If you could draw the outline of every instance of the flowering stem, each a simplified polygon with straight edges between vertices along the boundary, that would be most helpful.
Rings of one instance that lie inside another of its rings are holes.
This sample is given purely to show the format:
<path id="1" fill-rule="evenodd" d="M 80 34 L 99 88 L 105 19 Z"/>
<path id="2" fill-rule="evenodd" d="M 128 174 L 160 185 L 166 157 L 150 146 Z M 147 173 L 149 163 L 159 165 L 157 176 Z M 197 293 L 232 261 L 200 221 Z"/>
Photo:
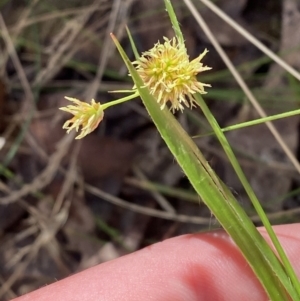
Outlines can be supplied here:
<path id="1" fill-rule="evenodd" d="M 210 69 L 202 64 L 201 60 L 207 51 L 206 49 L 202 54 L 192 61 L 189 60 L 181 30 L 170 0 L 164 0 L 169 15 L 175 32 L 176 37 L 171 40 L 165 38 L 162 44 L 158 42 L 155 46 L 131 63 L 125 52 L 113 34 L 111 36 L 129 70 L 137 91 L 160 133 L 196 191 L 238 246 L 261 282 L 269 296 L 270 300 L 276 301 L 289 300 L 299 300 L 299 282 L 266 216 L 237 161 L 225 136 L 203 100 L 197 92 L 205 94 L 204 86 L 210 86 L 196 81 L 196 75 L 200 72 Z M 224 184 L 214 172 L 200 151 L 169 111 L 163 108 L 170 103 L 170 110 L 183 110 L 183 104 L 189 107 L 198 104 L 209 121 L 246 190 L 265 226 L 281 260 L 277 257 L 272 249 L 257 230 L 252 222 L 235 198 L 228 187 Z M 129 32 L 130 41 L 133 46 L 135 57 L 139 57 L 134 42 Z M 117 101 L 122 102 L 133 97 L 133 95 Z"/>
<path id="2" fill-rule="evenodd" d="M 104 110 L 108 108 L 109 107 L 122 103 L 135 98 L 139 96 L 139 94 L 140 93 L 137 92 L 133 93 L 133 94 L 123 98 L 112 101 L 101 105 L 102 109 Z"/>
<path id="3" fill-rule="evenodd" d="M 261 124 L 266 122 L 293 116 L 295 115 L 299 115 L 300 113 L 300 109 L 295 110 L 291 111 L 290 111 L 261 118 L 245 122 L 234 125 L 231 125 L 227 127 L 219 129 L 223 132 L 225 132 L 240 129 L 247 127 L 248 127 Z M 197 138 L 204 137 L 215 134 L 215 132 L 213 131 L 205 134 L 193 136 L 193 138 Z"/>
<path id="4" fill-rule="evenodd" d="M 167 12 L 168 12 L 172 25 L 173 28 L 176 36 L 181 43 L 184 43 L 184 38 L 181 30 L 175 13 L 172 5 L 170 1 L 171 0 L 164 0 Z"/>
<path id="5" fill-rule="evenodd" d="M 229 160 L 244 188 L 246 192 L 261 220 L 278 254 L 291 281 L 299 297 L 300 295 L 300 286 L 299 281 L 291 264 L 272 227 L 261 205 L 248 181 L 233 152 L 226 138 L 214 117 L 203 99 L 199 93 L 195 97 L 197 102 L 208 121 L 213 129 Z"/>

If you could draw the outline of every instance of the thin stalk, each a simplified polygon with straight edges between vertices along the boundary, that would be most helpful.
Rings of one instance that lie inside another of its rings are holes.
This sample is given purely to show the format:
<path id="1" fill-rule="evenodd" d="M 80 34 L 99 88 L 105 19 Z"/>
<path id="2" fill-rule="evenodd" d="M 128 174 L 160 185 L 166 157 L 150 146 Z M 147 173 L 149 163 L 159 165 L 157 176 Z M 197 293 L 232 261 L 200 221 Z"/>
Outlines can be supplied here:
<path id="1" fill-rule="evenodd" d="M 178 39 L 180 43 L 184 44 L 184 38 L 179 25 L 177 18 L 170 0 L 164 0 L 165 5 L 171 21 L 173 29 L 174 29 L 175 34 Z"/>
<path id="2" fill-rule="evenodd" d="M 101 106 L 103 110 L 107 109 L 109 107 L 122 103 L 135 98 L 139 96 L 138 92 L 137 92 L 133 93 L 133 94 L 123 98 L 112 101 L 109 102 L 102 105 Z"/>
<path id="3" fill-rule="evenodd" d="M 134 81 L 141 98 L 161 135 L 199 195 L 240 249 L 264 287 L 269 296 L 270 300 L 276 301 L 291 300 L 287 295 L 288 293 L 293 300 L 300 300 L 285 271 L 281 263 L 275 255 L 273 251 L 255 227 L 250 219 L 226 186 L 218 177 L 205 159 L 203 155 L 174 117 L 167 109 L 161 110 L 156 100 L 145 85 L 116 38 L 112 34 L 112 37 Z"/>
<path id="4" fill-rule="evenodd" d="M 126 25 L 126 30 L 131 44 L 134 55 L 137 60 L 139 58 L 139 54 L 134 42 L 132 35 L 128 27 Z"/>
<path id="5" fill-rule="evenodd" d="M 224 132 L 240 129 L 247 127 L 256 125 L 264 123 L 270 121 L 272 121 L 288 117 L 294 116 L 300 114 L 300 109 L 296 110 L 295 110 L 278 114 L 253 120 L 234 125 L 229 126 L 224 128 L 220 128 L 221 131 Z M 205 136 L 213 135 L 215 133 L 213 132 L 208 132 L 210 133 L 205 133 L 207 134 L 193 136 L 193 138 L 197 138 Z"/>
<path id="6" fill-rule="evenodd" d="M 235 156 L 225 136 L 221 130 L 216 120 L 203 99 L 200 94 L 195 95 L 196 100 L 211 126 L 216 134 L 235 171 L 254 207 L 269 235 L 274 246 L 279 256 L 282 261 L 286 271 L 290 278 L 297 292 L 300 298 L 300 284 L 298 278 L 277 237 L 262 207 L 255 194 L 246 177 Z"/>
<path id="7" fill-rule="evenodd" d="M 272 242 L 278 253 L 283 263 L 287 273 L 289 275 L 298 295 L 298 299 L 300 296 L 300 286 L 299 281 L 276 235 L 272 228 L 270 223 L 259 202 L 252 188 L 248 182 L 233 152 L 225 136 L 219 126 L 217 122 L 204 101 L 202 97 L 198 94 L 196 94 L 195 97 L 204 114 L 209 122 L 218 138 L 228 157 L 247 193 L 263 223 L 270 237 Z M 174 29 L 176 36 L 183 41 L 183 36 L 175 13 L 172 7 L 170 0 L 164 0 L 166 7 L 168 13 Z"/>

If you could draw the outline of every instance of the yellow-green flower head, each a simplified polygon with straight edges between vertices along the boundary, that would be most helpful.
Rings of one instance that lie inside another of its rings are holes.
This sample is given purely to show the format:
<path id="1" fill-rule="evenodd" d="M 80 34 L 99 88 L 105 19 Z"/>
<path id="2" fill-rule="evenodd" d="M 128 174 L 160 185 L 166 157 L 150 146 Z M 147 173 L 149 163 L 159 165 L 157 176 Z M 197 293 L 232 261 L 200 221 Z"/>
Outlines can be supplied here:
<path id="1" fill-rule="evenodd" d="M 69 105 L 65 107 L 62 107 L 59 109 L 68 112 L 74 115 L 71 119 L 65 122 L 62 129 L 67 129 L 67 134 L 74 128 L 77 133 L 81 126 L 81 133 L 74 139 L 80 139 L 84 137 L 88 134 L 95 130 L 104 117 L 104 113 L 100 103 L 95 101 L 94 99 L 91 100 L 91 104 L 81 101 L 75 98 L 65 97 L 68 100 L 74 103 L 76 105 Z"/>
<path id="2" fill-rule="evenodd" d="M 158 42 L 152 49 L 143 53 L 141 57 L 133 63 L 136 67 L 137 71 L 146 85 L 149 89 L 151 94 L 156 98 L 162 109 L 163 109 L 169 101 L 171 105 L 170 108 L 173 112 L 180 109 L 182 111 L 184 108 L 183 104 L 188 107 L 195 106 L 193 94 L 198 93 L 204 94 L 206 93 L 204 89 L 205 86 L 209 87 L 211 86 L 197 81 L 196 75 L 203 71 L 210 70 L 211 68 L 203 65 L 201 62 L 202 59 L 208 51 L 207 49 L 195 59 L 190 61 L 184 44 L 178 41 L 176 37 L 170 40 L 164 36 L 164 43 L 162 44 Z"/>

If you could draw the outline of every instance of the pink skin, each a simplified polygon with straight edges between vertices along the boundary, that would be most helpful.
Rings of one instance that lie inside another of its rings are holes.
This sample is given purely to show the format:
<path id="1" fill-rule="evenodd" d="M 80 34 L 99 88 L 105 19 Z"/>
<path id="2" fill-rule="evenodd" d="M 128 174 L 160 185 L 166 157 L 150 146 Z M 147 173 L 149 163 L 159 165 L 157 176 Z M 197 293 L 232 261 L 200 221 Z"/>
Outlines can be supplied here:
<path id="1" fill-rule="evenodd" d="M 13 301 L 102 301 L 137 301 L 146 300 L 165 301 L 220 300 L 224 301 L 241 300 L 268 300 L 263 290 L 243 258 L 235 246 L 224 232 L 218 230 L 217 232 L 186 235 L 170 239 L 153 245 L 134 253 L 91 268 L 16 299 Z M 299 276 L 300 276 L 300 224 L 276 226 L 275 229 L 283 245 Z M 261 229 L 261 233 L 265 236 L 265 230 Z"/>

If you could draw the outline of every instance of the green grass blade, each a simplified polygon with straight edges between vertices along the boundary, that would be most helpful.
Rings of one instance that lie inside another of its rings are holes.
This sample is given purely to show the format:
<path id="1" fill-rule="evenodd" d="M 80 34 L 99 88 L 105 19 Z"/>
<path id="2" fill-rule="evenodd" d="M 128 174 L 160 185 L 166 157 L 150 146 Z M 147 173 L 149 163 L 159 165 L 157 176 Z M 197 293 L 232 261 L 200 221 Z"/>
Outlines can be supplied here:
<path id="1" fill-rule="evenodd" d="M 168 12 L 175 34 L 178 39 L 180 43 L 184 44 L 184 38 L 180 28 L 179 23 L 178 21 L 172 5 L 170 0 L 164 0 L 167 12 Z"/>
<path id="2" fill-rule="evenodd" d="M 156 101 L 147 89 L 116 38 L 112 36 L 115 43 L 133 79 L 145 106 L 154 122 L 158 130 L 181 167 L 189 179 L 193 187 L 221 224 L 238 246 L 265 289 L 271 300 L 289 300 L 288 293 L 295 300 L 299 300 L 297 295 L 286 274 L 282 265 L 270 247 L 263 238 L 227 187 L 219 179 L 192 140 L 183 129 L 174 117 L 167 109 L 161 110 Z"/>
<path id="3" fill-rule="evenodd" d="M 230 145 L 220 127 L 200 94 L 196 94 L 195 98 L 197 102 L 213 129 L 226 154 L 229 159 L 231 164 L 235 171 L 254 207 L 262 222 L 268 233 L 275 248 L 278 253 L 291 280 L 296 290 L 299 297 L 300 297 L 300 286 L 299 281 L 296 274 L 289 261 L 286 254 L 281 245 L 261 205 L 255 194 L 233 152 Z"/>
<path id="4" fill-rule="evenodd" d="M 130 31 L 128 27 L 126 25 L 126 30 L 128 35 L 131 46 L 136 60 L 140 57 L 135 44 Z"/>
<path id="5" fill-rule="evenodd" d="M 229 126 L 224 128 L 220 128 L 220 129 L 222 132 L 226 132 L 234 130 L 240 129 L 251 126 L 257 125 L 270 121 L 272 121 L 293 116 L 298 115 L 300 114 L 300 109 L 295 110 L 278 114 L 249 121 L 241 123 L 234 125 Z M 215 132 L 211 132 L 209 133 L 205 133 L 207 134 L 193 136 L 193 138 L 197 138 L 211 135 L 215 134 Z"/>

